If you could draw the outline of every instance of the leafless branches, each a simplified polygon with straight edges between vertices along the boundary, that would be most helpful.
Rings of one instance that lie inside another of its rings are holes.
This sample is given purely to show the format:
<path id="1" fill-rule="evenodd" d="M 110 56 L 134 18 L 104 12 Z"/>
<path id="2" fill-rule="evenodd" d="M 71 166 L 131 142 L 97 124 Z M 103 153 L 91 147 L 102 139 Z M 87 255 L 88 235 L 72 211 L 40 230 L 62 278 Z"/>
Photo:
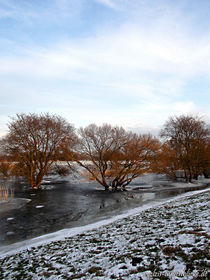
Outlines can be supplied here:
<path id="1" fill-rule="evenodd" d="M 166 139 L 166 145 L 169 147 L 171 156 L 173 153 L 173 160 L 168 163 L 169 166 L 174 160 L 176 164 L 175 167 L 184 170 L 186 179 L 191 182 L 193 178 L 197 178 L 199 174 L 200 174 L 208 167 L 210 162 L 209 157 L 209 146 L 210 132 L 209 127 L 206 126 L 205 122 L 197 117 L 189 116 L 182 116 L 178 117 L 170 118 L 165 124 L 163 129 L 160 134 L 160 136 Z"/>
<path id="2" fill-rule="evenodd" d="M 124 190 L 128 184 L 143 173 L 150 172 L 154 172 L 163 173 L 175 178 L 178 170 L 182 170 L 185 174 L 185 179 L 191 181 L 202 173 L 207 177 L 210 175 L 210 132 L 209 128 L 201 119 L 191 116 L 183 116 L 171 118 L 166 122 L 160 134 L 165 142 L 161 142 L 156 138 L 151 135 L 139 135 L 127 131 L 121 127 L 113 126 L 106 124 L 99 126 L 92 124 L 84 128 L 81 128 L 76 131 L 72 125 L 59 116 L 46 114 L 19 114 L 9 123 L 9 132 L 1 141 L 0 149 L 4 148 L 4 154 L 2 159 L 9 159 L 13 163 L 2 160 L 0 166 L 0 173 L 4 176 L 12 175 L 19 176 L 23 176 L 28 179 L 32 188 L 39 188 L 44 177 L 50 169 L 53 166 L 55 171 L 62 176 L 69 174 L 69 168 L 75 169 L 73 162 L 77 162 L 84 170 L 83 174 L 90 180 L 94 180 L 101 184 L 105 189 Z M 66 166 L 52 165 L 58 160 L 62 160 L 68 163 Z"/>
<path id="3" fill-rule="evenodd" d="M 77 150 L 81 157 L 80 159 L 76 159 L 79 165 L 83 167 L 89 173 L 89 179 L 94 180 L 103 185 L 106 190 L 110 188 L 117 190 L 118 189 L 124 190 L 129 183 L 143 173 L 150 170 L 151 163 L 155 157 L 155 150 L 159 147 L 158 140 L 149 135 L 139 136 L 131 132 L 127 132 L 121 127 L 112 127 L 111 125 L 105 124 L 101 126 L 96 126 L 94 123 L 85 128 L 81 128 L 79 131 Z"/>
<path id="4" fill-rule="evenodd" d="M 63 144 L 71 142 L 71 141 L 74 130 L 73 126 L 60 117 L 55 115 L 51 116 L 48 114 L 35 115 L 37 114 L 17 114 L 15 118 L 13 118 L 9 125 L 9 132 L 2 142 L 5 152 L 15 160 L 15 164 L 13 168 L 13 174 L 25 177 L 29 179 L 32 188 L 39 188 L 43 178 L 53 163 L 59 156 Z"/>

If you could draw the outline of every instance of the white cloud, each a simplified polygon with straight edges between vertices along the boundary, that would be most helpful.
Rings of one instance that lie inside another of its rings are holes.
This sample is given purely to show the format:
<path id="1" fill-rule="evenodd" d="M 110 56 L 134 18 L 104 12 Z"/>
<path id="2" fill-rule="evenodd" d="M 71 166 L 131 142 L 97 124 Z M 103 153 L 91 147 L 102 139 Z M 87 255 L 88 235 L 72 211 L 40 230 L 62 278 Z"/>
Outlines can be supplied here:
<path id="1" fill-rule="evenodd" d="M 174 110 L 176 114 L 188 114 L 194 112 L 195 108 L 195 104 L 191 101 L 187 102 L 178 102 L 174 103 L 173 108 L 174 106 Z"/>
<path id="2" fill-rule="evenodd" d="M 117 7 L 116 3 L 113 2 L 115 1 L 109 0 L 94 0 L 97 2 L 101 4 L 110 8 L 116 8 Z"/>
<path id="3" fill-rule="evenodd" d="M 188 86 L 189 81 L 201 76 L 210 77 L 210 38 L 203 33 L 199 37 L 192 35 L 186 25 L 187 20 L 174 11 L 170 13 L 163 11 L 152 19 L 151 24 L 147 25 L 141 21 L 141 13 L 139 19 L 131 20 L 121 25 L 108 29 L 100 27 L 97 32 L 86 38 L 64 40 L 48 47 L 42 47 L 38 46 L 26 47 L 16 55 L 0 56 L 1 92 L 8 94 L 10 101 L 19 94 L 20 100 L 16 101 L 18 110 L 43 110 L 60 113 L 79 125 L 95 122 L 100 123 L 107 122 L 145 130 L 150 127 L 155 131 L 171 115 L 188 113 L 200 110 L 207 111 L 207 104 L 199 107 L 191 96 L 186 97 L 184 92 Z M 54 4 L 58 9 L 60 13 L 71 12 L 71 7 L 66 0 L 57 0 Z M 123 1 L 96 0 L 105 5 L 115 9 L 117 4 L 122 6 Z M 82 8 L 78 5 L 78 11 Z"/>
<path id="4" fill-rule="evenodd" d="M 65 42 L 47 49 L 42 48 L 31 49 L 19 56 L 0 57 L 0 74 L 9 74 L 34 78 L 55 78 L 67 80 L 74 80 L 95 85 L 99 84 L 117 91 L 124 92 L 130 90 L 129 94 L 135 95 L 144 91 L 150 98 L 155 92 L 164 95 L 178 95 L 180 90 L 187 80 L 191 78 L 195 75 L 210 75 L 210 40 L 204 44 L 201 42 L 195 45 L 193 39 L 177 40 L 175 33 L 173 39 L 168 39 L 162 34 L 157 35 L 155 29 L 152 34 L 147 34 L 136 26 L 128 26 L 119 30 L 115 30 L 111 34 L 99 34 L 92 38 L 77 42 L 73 41 Z"/>

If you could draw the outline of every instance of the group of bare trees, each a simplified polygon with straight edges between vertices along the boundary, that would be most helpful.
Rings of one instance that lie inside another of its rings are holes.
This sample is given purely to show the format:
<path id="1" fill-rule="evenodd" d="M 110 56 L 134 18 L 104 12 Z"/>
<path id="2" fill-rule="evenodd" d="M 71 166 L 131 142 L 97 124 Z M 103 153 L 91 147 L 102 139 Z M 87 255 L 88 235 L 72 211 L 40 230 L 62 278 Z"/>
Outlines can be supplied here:
<path id="1" fill-rule="evenodd" d="M 178 170 L 183 170 L 186 180 L 191 181 L 199 175 L 204 174 L 207 178 L 210 173 L 210 133 L 209 129 L 205 123 L 197 117 L 185 116 L 170 118 L 165 124 L 160 134 L 164 141 L 150 135 L 139 135 L 127 131 L 121 127 L 116 127 L 106 124 L 99 126 L 92 124 L 85 128 L 81 128 L 77 130 L 65 120 L 59 116 L 46 114 L 18 114 L 10 123 L 8 127 L 9 131 L 7 135 L 1 139 L 0 145 L 2 156 L 0 166 L 0 173 L 4 176 L 23 176 L 29 181 L 32 188 L 39 188 L 42 182 L 43 178 L 54 164 L 59 160 L 65 160 L 70 168 L 72 167 L 72 162 L 77 163 L 85 171 L 81 173 L 90 180 L 95 180 L 107 190 L 110 188 L 114 190 L 124 190 L 129 183 L 143 173 L 152 172 L 163 173 L 175 178 Z M 57 165 L 57 172 L 68 174 L 68 170 L 63 170 Z"/>

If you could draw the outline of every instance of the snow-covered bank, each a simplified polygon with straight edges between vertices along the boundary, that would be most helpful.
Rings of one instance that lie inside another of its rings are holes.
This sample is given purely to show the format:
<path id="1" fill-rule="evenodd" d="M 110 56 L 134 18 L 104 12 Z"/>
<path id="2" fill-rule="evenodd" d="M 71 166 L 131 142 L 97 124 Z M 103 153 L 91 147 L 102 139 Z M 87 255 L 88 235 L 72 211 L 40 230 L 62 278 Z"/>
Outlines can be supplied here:
<path id="1" fill-rule="evenodd" d="M 159 179 L 158 181 L 158 176 L 155 174 L 151 174 L 149 175 L 141 176 L 134 181 L 135 182 L 135 186 L 129 185 L 127 189 L 131 189 L 133 188 L 141 190 L 142 189 L 156 189 L 157 187 L 159 188 L 170 189 L 170 190 L 178 188 L 181 189 L 186 189 L 197 188 L 210 185 L 210 179 L 204 178 L 199 178 L 199 180 L 193 180 L 193 182 L 192 183 L 179 181 L 166 180 L 163 175 L 162 181 L 161 179 L 160 181 L 161 177 L 159 174 Z M 155 177 L 156 175 L 156 179 Z"/>
<path id="2" fill-rule="evenodd" d="M 77 279 L 142 279 L 155 279 L 154 275 L 160 273 L 163 279 L 179 279 L 178 274 L 185 273 L 184 278 L 180 276 L 181 279 L 196 279 L 195 275 L 205 274 L 209 264 L 207 260 L 207 250 L 209 229 L 208 224 L 208 202 L 210 189 L 187 193 L 168 201 L 161 201 L 153 205 L 149 205 L 131 210 L 126 213 L 113 218 L 80 228 L 64 230 L 37 238 L 31 240 L 23 245 L 23 242 L 4 248 L 1 254 L 2 258 L 7 255 L 16 254 L 0 260 L 0 278 L 5 279 Z"/>
<path id="3" fill-rule="evenodd" d="M 32 247 L 38 246 L 50 243 L 50 242 L 55 241 L 64 240 L 65 238 L 74 236 L 85 232 L 91 230 L 99 228 L 99 227 L 107 225 L 121 219 L 138 214 L 140 212 L 148 209 L 157 207 L 166 203 L 175 201 L 180 199 L 186 197 L 198 194 L 204 192 L 210 191 L 210 188 L 202 190 L 189 192 L 182 194 L 170 199 L 166 199 L 152 202 L 137 208 L 131 209 L 122 214 L 115 216 L 111 218 L 102 220 L 94 223 L 79 227 L 63 229 L 53 233 L 47 234 L 31 239 L 19 242 L 6 246 L 0 248 L 0 258 L 13 254 L 19 253 L 19 252 Z"/>

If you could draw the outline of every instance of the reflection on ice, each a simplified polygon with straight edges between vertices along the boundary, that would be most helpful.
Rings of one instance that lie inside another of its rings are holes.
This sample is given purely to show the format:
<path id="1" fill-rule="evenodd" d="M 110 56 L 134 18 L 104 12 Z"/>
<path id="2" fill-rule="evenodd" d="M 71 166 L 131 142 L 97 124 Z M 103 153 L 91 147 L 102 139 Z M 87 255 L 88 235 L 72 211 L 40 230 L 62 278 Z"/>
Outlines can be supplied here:
<path id="1" fill-rule="evenodd" d="M 14 199 L 7 202 L 8 201 L 1 202 L 0 207 L 0 214 L 11 210 L 18 209 L 22 207 L 27 203 L 31 201 L 31 199 L 21 198 L 14 198 Z"/>
<path id="2" fill-rule="evenodd" d="M 9 236 L 16 234 L 13 232 L 7 232 L 6 235 Z"/>
<path id="3" fill-rule="evenodd" d="M 0 203 L 3 202 L 8 202 L 13 200 L 14 196 L 14 189 L 12 188 L 4 187 L 0 187 Z"/>
<path id="4" fill-rule="evenodd" d="M 155 193 L 145 193 L 143 194 L 142 195 L 142 201 L 144 201 L 151 200 L 155 198 Z"/>

